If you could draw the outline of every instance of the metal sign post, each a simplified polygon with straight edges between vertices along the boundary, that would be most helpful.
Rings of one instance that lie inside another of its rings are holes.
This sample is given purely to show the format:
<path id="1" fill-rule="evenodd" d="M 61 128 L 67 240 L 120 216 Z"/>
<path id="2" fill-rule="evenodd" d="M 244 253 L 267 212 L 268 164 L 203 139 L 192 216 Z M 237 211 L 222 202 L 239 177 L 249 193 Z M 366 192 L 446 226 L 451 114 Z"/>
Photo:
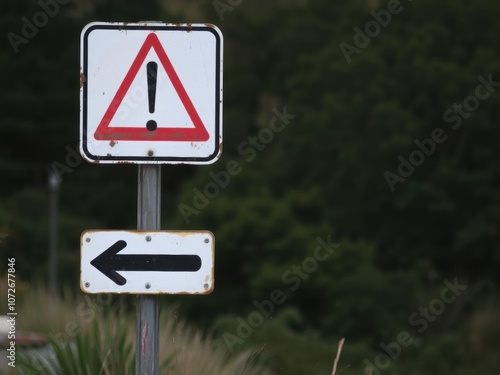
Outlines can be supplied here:
<path id="1" fill-rule="evenodd" d="M 168 24 L 152 21 L 135 23 L 112 23 L 94 22 L 85 26 L 81 33 L 80 60 L 80 153 L 86 161 L 96 164 L 138 163 L 138 194 L 137 231 L 85 231 L 81 237 L 81 290 L 86 293 L 137 293 L 136 322 L 136 375 L 159 375 L 159 294 L 209 294 L 214 288 L 214 235 L 208 231 L 184 231 L 180 233 L 160 231 L 161 164 L 211 164 L 220 157 L 222 150 L 222 99 L 223 35 L 216 26 L 209 24 Z"/>
<path id="2" fill-rule="evenodd" d="M 137 295 L 136 318 L 136 375 L 159 375 L 159 297 L 156 295 Z M 138 202 L 137 225 L 137 230 L 160 230 L 161 206 L 161 165 L 138 165 Z"/>

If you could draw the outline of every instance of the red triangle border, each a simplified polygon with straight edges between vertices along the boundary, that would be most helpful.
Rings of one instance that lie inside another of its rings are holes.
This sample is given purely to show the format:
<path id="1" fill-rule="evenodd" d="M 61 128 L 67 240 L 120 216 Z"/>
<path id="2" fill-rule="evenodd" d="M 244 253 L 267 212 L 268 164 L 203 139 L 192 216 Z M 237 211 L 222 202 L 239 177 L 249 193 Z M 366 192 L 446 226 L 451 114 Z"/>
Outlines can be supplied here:
<path id="1" fill-rule="evenodd" d="M 174 68 L 160 41 L 155 33 L 153 32 L 148 35 L 116 93 L 98 126 L 94 134 L 95 140 L 126 141 L 167 141 L 204 142 L 209 140 L 210 136 Z M 150 131 L 145 127 L 145 123 L 143 127 L 135 127 L 109 126 L 138 72 L 145 60 L 147 55 L 153 47 L 174 88 L 189 116 L 195 128 L 164 128 L 158 127 L 155 131 Z"/>

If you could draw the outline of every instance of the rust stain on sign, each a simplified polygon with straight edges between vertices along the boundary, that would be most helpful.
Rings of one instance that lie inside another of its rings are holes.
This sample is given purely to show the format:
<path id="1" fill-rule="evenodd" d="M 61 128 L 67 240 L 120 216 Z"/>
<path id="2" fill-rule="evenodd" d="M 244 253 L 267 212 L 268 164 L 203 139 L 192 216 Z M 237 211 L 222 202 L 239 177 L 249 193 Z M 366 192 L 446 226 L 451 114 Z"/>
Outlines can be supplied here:
<path id="1" fill-rule="evenodd" d="M 86 82 L 86 78 L 84 74 L 82 73 L 80 73 L 80 88 L 82 88 L 84 83 Z"/>

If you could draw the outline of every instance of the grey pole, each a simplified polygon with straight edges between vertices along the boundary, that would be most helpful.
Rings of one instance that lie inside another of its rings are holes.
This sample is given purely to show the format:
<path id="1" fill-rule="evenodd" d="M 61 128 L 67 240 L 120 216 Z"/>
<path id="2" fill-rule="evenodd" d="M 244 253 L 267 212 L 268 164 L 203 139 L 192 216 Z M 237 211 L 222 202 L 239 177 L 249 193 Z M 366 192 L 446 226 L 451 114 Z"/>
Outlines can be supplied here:
<path id="1" fill-rule="evenodd" d="M 138 295 L 137 299 L 136 314 L 136 375 L 159 375 L 159 299 L 157 295 L 149 295 Z M 138 230 L 160 230 L 161 198 L 161 165 L 138 165 Z"/>
<path id="2" fill-rule="evenodd" d="M 50 194 L 49 215 L 49 294 L 52 298 L 56 297 L 58 290 L 58 280 L 57 273 L 58 269 L 57 264 L 58 231 L 58 193 L 60 182 L 59 177 L 56 173 L 52 172 L 49 175 L 48 185 Z"/>

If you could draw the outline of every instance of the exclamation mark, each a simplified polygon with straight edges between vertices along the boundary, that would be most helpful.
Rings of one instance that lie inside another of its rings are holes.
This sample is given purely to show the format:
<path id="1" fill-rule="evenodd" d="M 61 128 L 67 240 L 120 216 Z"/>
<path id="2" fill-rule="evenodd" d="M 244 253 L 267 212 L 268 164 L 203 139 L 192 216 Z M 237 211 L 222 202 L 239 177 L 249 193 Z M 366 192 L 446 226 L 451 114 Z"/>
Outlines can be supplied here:
<path id="1" fill-rule="evenodd" d="M 149 112 L 154 114 L 155 108 L 156 89 L 157 83 L 157 62 L 149 62 L 147 65 L 147 78 L 148 90 Z M 146 125 L 147 129 L 150 131 L 155 131 L 157 127 L 157 123 L 153 120 L 149 120 Z"/>

